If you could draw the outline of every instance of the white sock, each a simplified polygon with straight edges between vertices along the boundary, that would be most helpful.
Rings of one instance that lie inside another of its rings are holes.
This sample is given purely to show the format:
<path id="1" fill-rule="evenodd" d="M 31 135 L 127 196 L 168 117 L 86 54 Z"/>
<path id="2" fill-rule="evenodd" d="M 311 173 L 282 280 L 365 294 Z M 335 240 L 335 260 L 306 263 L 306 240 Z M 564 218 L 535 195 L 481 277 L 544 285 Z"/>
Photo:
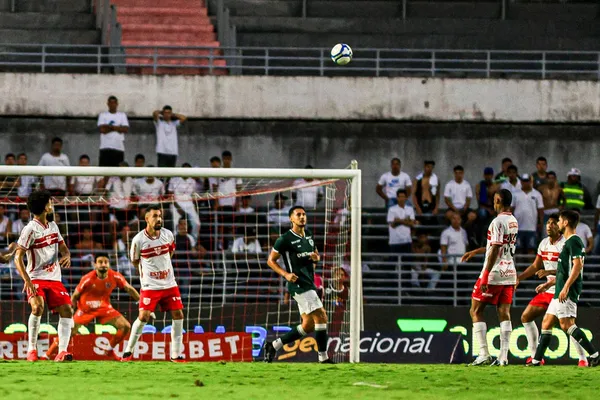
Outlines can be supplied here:
<path id="1" fill-rule="evenodd" d="M 146 323 L 139 320 L 137 317 L 132 326 L 130 336 L 128 340 L 127 348 L 126 348 L 125 352 L 133 353 L 133 349 L 137 343 L 143 331 L 143 329 Z"/>
<path id="2" fill-rule="evenodd" d="M 28 335 L 29 343 L 28 352 L 33 350 L 37 350 L 37 343 L 40 326 L 41 321 L 41 317 L 30 314 L 28 322 Z"/>
<path id="3" fill-rule="evenodd" d="M 280 337 L 272 342 L 272 344 L 277 351 L 278 351 L 283 347 L 283 343 Z"/>
<path id="4" fill-rule="evenodd" d="M 512 331 L 512 324 L 510 320 L 508 321 L 504 321 L 500 322 L 500 350 L 499 361 L 508 361 L 508 355 L 510 343 L 510 338 Z"/>
<path id="5" fill-rule="evenodd" d="M 179 320 L 172 320 L 171 337 L 171 358 L 176 359 L 182 354 L 183 350 L 183 319 Z"/>
<path id="6" fill-rule="evenodd" d="M 532 359 L 535 355 L 535 353 L 537 348 L 539 336 L 539 331 L 535 322 L 526 322 L 522 324 L 525 329 L 526 335 L 528 342 L 528 348 L 530 352 Z"/>
<path id="7" fill-rule="evenodd" d="M 572 336 L 570 336 L 570 340 L 571 344 L 575 349 L 578 353 L 579 361 L 587 361 L 586 351 L 583 348 Z"/>
<path id="8" fill-rule="evenodd" d="M 485 322 L 474 322 L 473 325 L 473 334 L 477 339 L 479 343 L 479 352 L 478 357 L 489 357 L 486 333 L 487 335 L 487 326 Z"/>
<path id="9" fill-rule="evenodd" d="M 72 318 L 64 318 L 60 317 L 58 325 L 58 340 L 59 338 L 58 352 L 60 353 L 67 350 L 70 340 L 72 329 L 74 325 L 74 322 Z"/>
<path id="10" fill-rule="evenodd" d="M 318 352 L 318 358 L 319 362 L 321 362 L 325 361 L 329 359 L 328 354 L 327 352 Z"/>

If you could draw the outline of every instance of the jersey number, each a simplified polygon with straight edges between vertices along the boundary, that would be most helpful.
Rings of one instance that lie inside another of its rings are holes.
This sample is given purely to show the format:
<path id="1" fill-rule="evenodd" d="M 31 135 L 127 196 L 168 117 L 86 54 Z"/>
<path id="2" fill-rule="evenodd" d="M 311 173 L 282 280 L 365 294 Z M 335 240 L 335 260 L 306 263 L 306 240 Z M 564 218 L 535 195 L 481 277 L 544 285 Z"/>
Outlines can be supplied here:
<path id="1" fill-rule="evenodd" d="M 517 235 L 518 234 L 510 234 L 509 236 L 508 234 L 507 244 L 504 248 L 504 251 L 505 255 L 510 254 L 511 258 L 513 258 L 515 254 L 515 246 Z"/>

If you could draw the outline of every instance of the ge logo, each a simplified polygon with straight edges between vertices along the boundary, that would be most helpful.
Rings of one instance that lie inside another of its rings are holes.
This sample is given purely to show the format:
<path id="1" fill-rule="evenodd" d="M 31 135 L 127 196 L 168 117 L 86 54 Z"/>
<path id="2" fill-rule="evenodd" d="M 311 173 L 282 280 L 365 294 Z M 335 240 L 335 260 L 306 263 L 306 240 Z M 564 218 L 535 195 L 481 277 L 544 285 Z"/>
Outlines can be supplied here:
<path id="1" fill-rule="evenodd" d="M 308 239 L 308 241 L 310 245 L 310 246 L 314 246 L 314 241 L 312 239 Z"/>
<path id="2" fill-rule="evenodd" d="M 144 305 L 149 305 L 151 301 L 151 299 L 149 298 L 143 298 L 142 302 L 143 302 Z"/>

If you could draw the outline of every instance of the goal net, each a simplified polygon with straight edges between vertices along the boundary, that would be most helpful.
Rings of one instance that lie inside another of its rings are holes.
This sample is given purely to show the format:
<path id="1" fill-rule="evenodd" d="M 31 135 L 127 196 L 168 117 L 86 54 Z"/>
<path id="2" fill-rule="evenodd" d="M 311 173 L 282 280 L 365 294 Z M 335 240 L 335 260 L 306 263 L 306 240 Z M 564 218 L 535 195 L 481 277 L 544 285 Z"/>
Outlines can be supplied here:
<path id="1" fill-rule="evenodd" d="M 31 218 L 26 208 L 26 195 L 33 189 L 45 187 L 53 194 L 55 219 L 72 254 L 72 268 L 62 271 L 64 285 L 72 293 L 82 277 L 93 269 L 94 257 L 100 254 L 108 255 L 113 270 L 120 272 L 136 289 L 140 290 L 139 275 L 128 258 L 132 237 L 145 228 L 144 211 L 151 204 L 159 204 L 163 212 L 163 227 L 172 231 L 175 236 L 174 270 L 184 305 L 184 331 L 199 333 L 247 332 L 252 334 L 253 357 L 258 358 L 264 341 L 277 338 L 302 321 L 297 306 L 287 292 L 285 280 L 270 269 L 266 261 L 276 239 L 290 228 L 288 212 L 292 205 L 303 205 L 307 212 L 307 228 L 311 230 L 322 258 L 315 269 L 315 282 L 329 318 L 330 356 L 336 361 L 358 361 L 358 344 L 361 319 L 361 280 L 358 259 L 360 255 L 360 220 L 353 215 L 360 215 L 360 171 L 356 169 L 320 170 L 173 168 L 29 167 L 0 167 L 0 246 L 5 247 L 17 240 L 21 230 Z M 22 281 L 12 263 L 0 266 L 0 333 L 25 332 L 29 311 L 22 289 Z M 277 355 L 280 360 L 316 360 L 316 353 L 307 354 L 307 349 L 316 349 L 316 341 L 305 337 L 304 342 L 286 345 Z M 138 315 L 137 306 L 124 291 L 114 290 L 111 302 L 131 322 Z M 169 333 L 171 316 L 157 311 L 157 318 L 145 327 L 145 333 Z M 80 329 L 81 333 L 113 333 L 113 329 L 95 321 Z M 55 333 L 57 319 L 46 309 L 42 331 Z"/>

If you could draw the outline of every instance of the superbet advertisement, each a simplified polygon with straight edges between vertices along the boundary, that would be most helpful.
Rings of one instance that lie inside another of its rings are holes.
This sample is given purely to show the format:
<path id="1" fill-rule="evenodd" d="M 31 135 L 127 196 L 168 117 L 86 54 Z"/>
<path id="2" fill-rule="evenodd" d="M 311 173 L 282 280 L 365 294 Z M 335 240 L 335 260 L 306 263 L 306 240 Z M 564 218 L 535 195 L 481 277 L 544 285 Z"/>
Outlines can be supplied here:
<path id="1" fill-rule="evenodd" d="M 479 347 L 472 337 L 472 327 L 468 307 L 434 306 L 364 306 L 364 330 L 359 343 L 362 362 L 406 363 L 458 363 L 467 362 L 475 355 Z M 291 321 L 287 323 L 272 324 L 277 307 L 238 305 L 226 305 L 212 311 L 212 315 L 200 315 L 200 323 L 189 322 L 184 340 L 186 351 L 199 361 L 226 360 L 248 361 L 249 357 L 258 358 L 265 341 L 282 335 L 300 322 L 297 312 L 281 315 L 278 321 Z M 0 331 L 11 337 L 0 336 L 0 358 L 25 358 L 26 317 L 29 313 L 26 304 L 15 303 L 0 303 Z M 138 350 L 140 359 L 163 359 L 162 354 L 168 354 L 168 349 L 170 326 L 163 324 L 160 314 L 157 322 L 145 326 L 144 332 L 153 335 L 143 335 Z M 91 324 L 81 328 L 75 342 L 75 348 L 80 346 L 92 349 L 92 353 L 86 351 L 84 359 L 99 359 L 94 354 L 101 351 L 108 334 L 114 333 L 114 327 L 98 324 Z M 568 335 L 559 329 L 553 329 L 554 338 L 546 354 L 547 361 L 552 364 L 577 364 L 576 350 L 571 349 Z M 277 361 L 290 362 L 314 361 L 316 357 L 316 343 L 312 335 L 285 346 L 278 354 Z M 520 322 L 520 316 L 523 309 L 512 309 L 513 331 L 510 344 L 509 360 L 510 364 L 522 364 L 529 355 L 525 331 Z M 491 308 L 485 312 L 488 329 L 487 338 L 491 356 L 499 355 L 500 331 L 495 311 Z M 598 314 L 589 308 L 579 308 L 578 324 L 593 341 L 600 330 Z M 330 332 L 329 351 L 341 354 L 342 358 L 349 353 L 349 339 L 346 335 Z M 56 317 L 51 317 L 49 322 L 44 316 L 41 332 L 40 346 L 44 346 L 46 336 L 56 334 Z M 131 319 L 136 317 L 125 314 L 126 318 Z M 215 345 L 220 349 L 215 352 Z"/>

